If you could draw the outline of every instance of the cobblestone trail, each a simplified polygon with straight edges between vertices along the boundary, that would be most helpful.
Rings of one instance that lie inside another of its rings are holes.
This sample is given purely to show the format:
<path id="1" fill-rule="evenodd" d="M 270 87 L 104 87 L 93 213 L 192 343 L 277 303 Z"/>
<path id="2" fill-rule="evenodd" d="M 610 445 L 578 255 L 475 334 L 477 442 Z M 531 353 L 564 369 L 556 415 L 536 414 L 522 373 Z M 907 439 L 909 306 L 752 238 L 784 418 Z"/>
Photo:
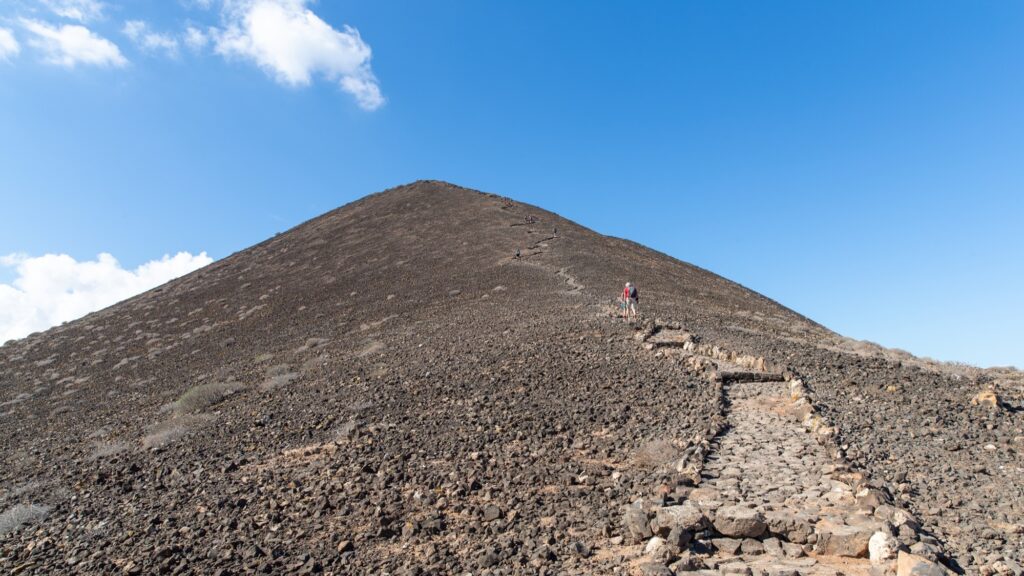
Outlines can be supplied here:
<path id="1" fill-rule="evenodd" d="M 645 576 L 679 574 L 758 576 L 869 576 L 924 574 L 942 576 L 950 573 L 935 561 L 943 554 L 940 543 L 923 531 L 920 521 L 892 503 L 891 495 L 861 472 L 852 469 L 837 453 L 833 442 L 835 431 L 814 410 L 801 380 L 785 381 L 762 359 L 733 354 L 717 347 L 699 344 L 682 329 L 668 329 L 655 323 L 654 329 L 637 332 L 645 347 L 681 359 L 722 385 L 726 422 L 720 433 L 707 445 L 695 487 L 672 492 L 650 506 L 638 501 L 625 512 L 623 521 L 632 542 L 644 544 L 642 555 L 633 562 L 634 572 Z"/>
<path id="2" fill-rule="evenodd" d="M 739 570 L 739 562 L 766 573 L 794 570 L 804 574 L 869 574 L 870 562 L 866 559 L 842 558 L 835 555 L 866 556 L 867 541 L 880 523 L 859 512 L 856 497 L 842 470 L 833 464 L 825 449 L 817 443 L 788 412 L 788 392 L 784 383 L 770 382 L 736 383 L 727 387 L 729 429 L 714 441 L 703 471 L 701 485 L 689 496 L 707 510 L 716 512 L 715 526 L 723 536 L 714 540 L 718 552 L 709 562 L 725 570 Z M 838 531 L 847 535 L 846 542 L 825 543 L 820 555 L 815 552 L 818 534 L 815 526 L 824 530 L 831 526 L 851 528 Z M 728 518 L 750 518 L 746 526 L 730 527 Z M 766 533 L 784 533 L 788 541 L 771 537 L 758 541 Z M 804 557 L 807 552 L 818 557 Z"/>

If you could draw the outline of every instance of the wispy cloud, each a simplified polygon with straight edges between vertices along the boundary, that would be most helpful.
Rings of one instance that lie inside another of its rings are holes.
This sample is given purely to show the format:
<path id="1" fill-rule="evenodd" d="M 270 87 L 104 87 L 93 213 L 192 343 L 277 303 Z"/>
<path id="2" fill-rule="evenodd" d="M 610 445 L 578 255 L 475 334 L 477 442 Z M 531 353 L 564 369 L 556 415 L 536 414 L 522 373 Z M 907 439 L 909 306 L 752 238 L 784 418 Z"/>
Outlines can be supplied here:
<path id="1" fill-rule="evenodd" d="M 184 39 L 184 43 L 192 50 L 197 52 L 202 50 L 210 43 L 210 37 L 208 33 L 191 25 L 186 28 Z"/>
<path id="2" fill-rule="evenodd" d="M 86 22 L 100 18 L 106 5 L 98 0 L 42 0 L 44 4 L 54 13 L 63 18 L 74 20 L 81 22 Z"/>
<path id="3" fill-rule="evenodd" d="M 215 3 L 215 0 L 180 0 L 181 4 L 187 8 L 196 8 L 204 10 L 207 10 L 213 7 Z"/>
<path id="4" fill-rule="evenodd" d="M 4 28 L 0 28 L 0 61 L 8 61 L 13 57 L 18 55 L 20 51 L 20 45 L 14 36 L 11 30 Z"/>
<path id="5" fill-rule="evenodd" d="M 17 277 L 11 284 L 0 284 L 0 344 L 83 316 L 150 289 L 211 263 L 212 259 L 204 252 L 197 255 L 181 252 L 174 256 L 166 255 L 162 259 L 149 262 L 133 270 L 125 270 L 111 254 L 99 254 L 96 260 L 79 262 L 67 255 L 46 255 L 38 257 L 15 255 L 0 257 L 0 266 L 15 268 Z"/>
<path id="6" fill-rule="evenodd" d="M 170 35 L 155 32 L 151 30 L 146 22 L 139 20 L 131 20 L 126 22 L 122 30 L 125 35 L 129 37 L 135 44 L 145 51 L 152 52 L 162 52 L 171 57 L 176 57 L 178 53 L 179 44 L 177 39 Z"/>
<path id="7" fill-rule="evenodd" d="M 86 27 L 79 25 L 64 25 L 57 27 L 35 20 L 22 19 L 23 27 L 34 35 L 29 44 L 43 53 L 44 61 L 50 64 L 73 68 L 79 64 L 106 67 L 122 67 L 128 64 L 116 44 L 94 33 Z"/>
<path id="8" fill-rule="evenodd" d="M 371 49 L 362 39 L 356 29 L 348 26 L 338 30 L 329 25 L 307 7 L 308 0 L 230 0 L 225 7 L 227 26 L 216 36 L 215 50 L 225 57 L 246 59 L 256 64 L 282 84 L 297 86 L 309 85 L 315 76 L 320 76 L 339 85 L 341 89 L 353 95 L 361 108 L 372 110 L 379 108 L 385 101 L 376 78 L 370 67 Z"/>
<path id="9" fill-rule="evenodd" d="M 178 58 L 183 47 L 195 55 L 210 52 L 229 60 L 251 62 L 280 84 L 295 87 L 307 86 L 318 80 L 325 80 L 353 97 L 360 108 L 370 111 L 383 107 L 386 100 L 371 66 L 372 50 L 356 28 L 346 25 L 335 27 L 324 20 L 311 9 L 316 0 L 177 0 L 178 8 L 215 12 L 201 14 L 200 20 L 220 17 L 218 21 L 198 24 L 186 19 L 173 25 L 154 25 L 148 20 L 132 18 L 125 21 L 121 31 L 141 53 Z M 21 51 L 22 44 L 41 54 L 43 62 L 67 68 L 86 66 L 121 68 L 130 63 L 117 44 L 94 30 L 108 31 L 108 27 L 89 23 L 95 19 L 109 25 L 109 12 L 121 12 L 127 6 L 99 0 L 5 0 L 14 3 L 12 21 L 19 22 L 27 33 L 21 43 L 10 30 L 0 27 L 0 62 L 9 61 Z"/>

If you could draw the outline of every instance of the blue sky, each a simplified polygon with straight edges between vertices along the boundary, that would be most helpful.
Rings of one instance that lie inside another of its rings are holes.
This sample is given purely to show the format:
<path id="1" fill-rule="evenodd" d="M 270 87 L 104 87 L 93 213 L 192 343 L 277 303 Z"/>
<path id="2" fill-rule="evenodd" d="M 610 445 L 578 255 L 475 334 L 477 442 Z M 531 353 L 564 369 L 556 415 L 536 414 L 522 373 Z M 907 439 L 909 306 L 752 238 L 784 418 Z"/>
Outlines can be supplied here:
<path id="1" fill-rule="evenodd" d="M 325 211 L 386 187 L 422 178 L 438 178 L 532 202 L 604 233 L 632 239 L 736 280 L 846 335 L 938 358 L 987 365 L 1024 364 L 1024 230 L 1024 4 L 1009 2 L 653 2 L 641 7 L 625 2 L 341 2 L 289 0 L 11 0 L 0 7 L 0 256 L 66 254 L 80 263 L 110 252 L 126 270 L 180 251 L 220 258 Z M 0 282 L 14 282 L 20 271 L 0 266 Z"/>

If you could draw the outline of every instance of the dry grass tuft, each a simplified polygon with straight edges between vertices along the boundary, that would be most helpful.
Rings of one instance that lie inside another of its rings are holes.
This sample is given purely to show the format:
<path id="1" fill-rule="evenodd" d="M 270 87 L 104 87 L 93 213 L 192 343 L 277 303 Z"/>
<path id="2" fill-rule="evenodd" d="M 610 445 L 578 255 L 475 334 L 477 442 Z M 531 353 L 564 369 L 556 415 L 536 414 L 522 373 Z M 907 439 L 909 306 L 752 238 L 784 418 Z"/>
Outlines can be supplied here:
<path id="1" fill-rule="evenodd" d="M 143 438 L 141 443 L 145 449 L 156 449 L 164 447 L 188 434 L 191 430 L 207 421 L 211 417 L 199 415 L 180 415 L 155 425 Z"/>
<path id="2" fill-rule="evenodd" d="M 199 412 L 219 403 L 231 395 L 243 389 L 244 385 L 238 382 L 230 381 L 205 384 L 194 387 L 185 392 L 171 407 L 176 414 L 185 414 Z"/>
<path id="3" fill-rule="evenodd" d="M 31 504 L 17 504 L 0 514 L 0 536 L 13 531 L 23 525 L 35 523 L 45 518 L 49 511 L 48 507 Z"/>
<path id="4" fill-rule="evenodd" d="M 291 366 L 286 364 L 270 366 L 267 370 L 267 379 L 259 385 L 259 389 L 263 391 L 270 391 L 288 385 L 299 377 L 298 373 L 292 372 Z"/>
<path id="5" fill-rule="evenodd" d="M 91 455 L 92 459 L 97 459 L 106 458 L 128 451 L 131 447 L 127 444 L 122 442 L 96 442 Z"/>
<path id="6" fill-rule="evenodd" d="M 364 357 L 381 352 L 385 349 L 385 345 L 379 341 L 371 341 L 355 353 L 357 357 Z"/>

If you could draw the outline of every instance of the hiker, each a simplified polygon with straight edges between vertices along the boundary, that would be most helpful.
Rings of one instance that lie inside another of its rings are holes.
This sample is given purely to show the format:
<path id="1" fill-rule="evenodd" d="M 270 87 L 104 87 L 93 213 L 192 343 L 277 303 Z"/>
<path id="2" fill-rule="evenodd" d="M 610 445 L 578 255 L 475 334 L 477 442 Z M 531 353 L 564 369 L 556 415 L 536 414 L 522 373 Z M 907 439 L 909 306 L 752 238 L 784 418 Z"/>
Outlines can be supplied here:
<path id="1" fill-rule="evenodd" d="M 639 299 L 639 294 L 637 289 L 631 282 L 627 282 L 625 285 L 622 296 L 623 306 L 623 313 L 624 321 L 628 322 L 631 311 L 632 312 L 633 318 L 638 321 L 638 312 L 637 308 Z"/>
<path id="2" fill-rule="evenodd" d="M 518 247 L 515 253 L 515 259 L 520 259 L 521 255 L 520 249 Z"/>

